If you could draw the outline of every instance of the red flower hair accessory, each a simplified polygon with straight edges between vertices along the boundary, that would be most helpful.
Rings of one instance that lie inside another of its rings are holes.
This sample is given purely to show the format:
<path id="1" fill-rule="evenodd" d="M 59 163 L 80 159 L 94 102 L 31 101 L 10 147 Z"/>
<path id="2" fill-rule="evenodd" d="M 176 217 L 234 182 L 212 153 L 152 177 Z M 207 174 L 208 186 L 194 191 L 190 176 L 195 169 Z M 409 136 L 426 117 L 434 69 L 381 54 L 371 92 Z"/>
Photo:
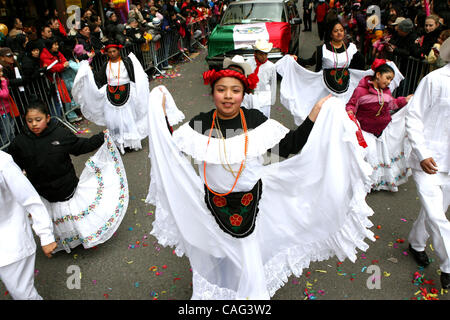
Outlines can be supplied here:
<path id="1" fill-rule="evenodd" d="M 223 77 L 233 77 L 241 80 L 244 85 L 244 90 L 247 92 L 256 88 L 257 84 L 259 81 L 257 74 L 253 73 L 247 77 L 243 74 L 237 71 L 228 69 L 217 71 L 214 69 L 203 72 L 204 85 L 212 85 L 214 82 Z"/>
<path id="2" fill-rule="evenodd" d="M 375 59 L 372 64 L 371 67 L 372 70 L 374 71 L 379 67 L 384 64 L 386 64 L 386 60 L 384 59 Z"/>

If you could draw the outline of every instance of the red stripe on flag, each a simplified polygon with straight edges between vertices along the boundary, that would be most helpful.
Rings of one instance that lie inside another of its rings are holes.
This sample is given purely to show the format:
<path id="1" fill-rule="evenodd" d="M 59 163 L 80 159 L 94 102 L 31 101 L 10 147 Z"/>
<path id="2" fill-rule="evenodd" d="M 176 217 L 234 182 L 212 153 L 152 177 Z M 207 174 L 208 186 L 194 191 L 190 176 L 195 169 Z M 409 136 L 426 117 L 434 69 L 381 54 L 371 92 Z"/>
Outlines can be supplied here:
<path id="1" fill-rule="evenodd" d="M 273 45 L 275 47 L 281 49 L 282 52 L 288 53 L 289 49 L 289 45 L 291 38 L 291 33 L 290 24 L 285 22 L 269 22 L 265 24 L 269 35 L 269 40 Z"/>

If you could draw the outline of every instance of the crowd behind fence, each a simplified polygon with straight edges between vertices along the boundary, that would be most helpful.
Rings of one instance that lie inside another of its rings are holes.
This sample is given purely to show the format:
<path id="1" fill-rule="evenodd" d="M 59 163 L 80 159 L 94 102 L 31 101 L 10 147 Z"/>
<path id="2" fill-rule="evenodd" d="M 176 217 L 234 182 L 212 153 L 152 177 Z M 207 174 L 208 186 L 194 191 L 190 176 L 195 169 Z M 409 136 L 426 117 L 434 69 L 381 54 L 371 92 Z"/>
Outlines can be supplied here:
<path id="1" fill-rule="evenodd" d="M 21 115 L 25 112 L 24 108 L 28 103 L 29 95 L 35 95 L 47 104 L 52 117 L 76 133 L 77 129 L 69 122 L 67 117 L 68 113 L 74 110 L 66 108 L 57 85 L 61 78 L 58 73 L 53 73 L 53 80 L 45 77 L 36 78 L 20 87 L 9 87 L 10 96 L 17 108 L 19 114 L 14 116 L 4 105 L 0 106 L 0 150 L 6 149 L 17 134 L 23 131 L 25 123 Z M 181 55 L 190 60 L 184 49 L 189 46 L 185 43 L 186 39 L 177 32 L 163 34 L 160 40 L 156 42 L 149 42 L 147 46 L 132 44 L 121 49 L 121 55 L 126 56 L 132 52 L 141 63 L 146 72 L 152 68 L 164 76 L 162 69 L 165 63 L 176 56 Z M 393 60 L 405 78 L 394 92 L 394 96 L 405 96 L 414 92 L 421 79 L 431 71 L 431 65 L 422 60 L 410 58 Z M 192 26 L 193 35 L 190 40 L 192 46 L 203 47 L 211 31 L 207 21 L 201 21 Z M 95 56 L 91 63 L 94 72 L 98 71 L 108 58 L 106 54 Z M 195 33 L 196 29 L 201 31 Z"/>

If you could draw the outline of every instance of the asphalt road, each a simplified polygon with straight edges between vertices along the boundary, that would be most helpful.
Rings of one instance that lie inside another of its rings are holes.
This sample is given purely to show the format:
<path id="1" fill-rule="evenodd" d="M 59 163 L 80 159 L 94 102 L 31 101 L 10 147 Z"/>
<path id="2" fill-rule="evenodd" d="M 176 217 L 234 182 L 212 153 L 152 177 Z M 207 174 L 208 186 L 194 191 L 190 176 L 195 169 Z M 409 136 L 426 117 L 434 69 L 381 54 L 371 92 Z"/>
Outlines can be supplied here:
<path id="1" fill-rule="evenodd" d="M 60 252 L 48 260 L 38 248 L 36 260 L 35 284 L 43 299 L 58 300 L 182 300 L 191 298 L 191 272 L 188 259 L 175 256 L 170 248 L 162 248 L 150 234 L 154 217 L 154 207 L 143 203 L 148 191 L 150 166 L 148 155 L 148 140 L 145 139 L 141 151 L 128 153 L 123 156 L 130 192 L 128 211 L 116 233 L 109 241 L 95 248 L 86 250 L 79 246 L 70 253 Z M 368 241 L 370 246 L 367 252 L 359 252 L 357 261 L 353 263 L 347 260 L 340 263 L 336 258 L 325 261 L 312 263 L 309 268 L 304 270 L 301 277 L 290 277 L 286 285 L 275 294 L 274 300 L 406 300 L 424 297 L 419 287 L 426 288 L 428 294 L 433 287 L 437 290 L 437 298 L 448 300 L 450 296 L 440 289 L 437 258 L 431 247 L 426 248 L 433 261 L 427 269 L 421 271 L 407 252 L 407 236 L 420 208 L 414 182 L 411 178 L 406 184 L 402 185 L 397 193 L 377 192 L 368 195 L 367 202 L 375 212 L 371 219 L 374 225 L 371 229 L 379 238 L 374 242 Z M 156 79 L 151 81 L 151 88 L 163 83 L 172 94 L 178 106 L 188 119 L 202 111 L 209 111 L 213 106 L 209 87 L 203 85 L 201 75 L 208 68 L 204 60 L 206 52 L 202 51 L 190 62 L 178 64 L 169 79 Z M 313 32 L 303 33 L 299 55 L 310 56 L 319 42 L 314 28 Z M 290 128 L 294 128 L 293 118 L 278 100 L 272 110 L 271 116 Z M 84 122 L 79 125 L 82 136 L 88 136 L 103 129 L 91 123 Z M 91 153 L 73 158 L 77 173 L 81 174 L 85 162 Z M 418 284 L 413 282 L 414 272 L 421 272 L 425 280 L 435 282 Z M 0 282 L 0 300 L 12 299 Z M 374 287 L 368 279 L 377 274 L 379 287 Z M 367 273 L 373 269 L 379 273 Z"/>

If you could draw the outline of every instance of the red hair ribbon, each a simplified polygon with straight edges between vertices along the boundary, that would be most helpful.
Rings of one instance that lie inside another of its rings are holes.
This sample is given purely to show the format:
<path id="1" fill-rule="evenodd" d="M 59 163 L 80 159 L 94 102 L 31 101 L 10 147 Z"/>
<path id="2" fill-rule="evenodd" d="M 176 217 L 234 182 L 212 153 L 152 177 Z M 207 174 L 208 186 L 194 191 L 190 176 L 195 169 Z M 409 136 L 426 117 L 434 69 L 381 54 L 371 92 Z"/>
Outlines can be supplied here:
<path id="1" fill-rule="evenodd" d="M 251 90 L 255 89 L 259 80 L 257 74 L 253 73 L 247 77 L 243 74 L 237 71 L 228 69 L 217 71 L 213 69 L 203 73 L 204 84 L 206 85 L 210 84 L 211 86 L 214 82 L 223 77 L 233 77 L 238 79 L 242 81 L 244 85 L 246 91 L 250 89 Z"/>
<path id="2" fill-rule="evenodd" d="M 384 64 L 386 64 L 386 60 L 384 59 L 375 59 L 372 64 L 371 67 L 372 70 L 374 71 L 380 66 Z"/>
<path id="3" fill-rule="evenodd" d="M 106 53 L 109 48 L 115 48 L 119 49 L 119 50 L 123 48 L 123 45 L 119 44 L 109 44 L 107 45 L 99 51 L 103 52 L 102 53 L 102 54 Z"/>

